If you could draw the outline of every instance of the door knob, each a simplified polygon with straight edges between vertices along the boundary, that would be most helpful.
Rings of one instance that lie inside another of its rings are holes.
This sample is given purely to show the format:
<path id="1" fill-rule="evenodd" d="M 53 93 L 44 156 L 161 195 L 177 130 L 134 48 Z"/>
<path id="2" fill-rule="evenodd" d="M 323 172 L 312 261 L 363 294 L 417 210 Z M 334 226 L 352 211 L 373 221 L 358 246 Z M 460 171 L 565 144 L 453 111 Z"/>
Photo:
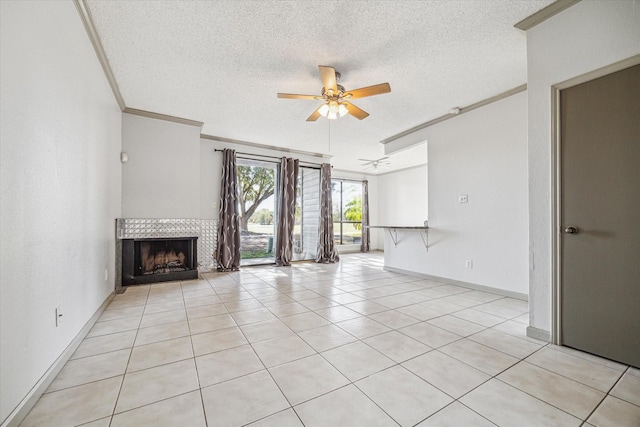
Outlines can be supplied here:
<path id="1" fill-rule="evenodd" d="M 563 229 L 565 234 L 577 234 L 579 231 L 578 227 L 572 226 L 568 226 Z"/>

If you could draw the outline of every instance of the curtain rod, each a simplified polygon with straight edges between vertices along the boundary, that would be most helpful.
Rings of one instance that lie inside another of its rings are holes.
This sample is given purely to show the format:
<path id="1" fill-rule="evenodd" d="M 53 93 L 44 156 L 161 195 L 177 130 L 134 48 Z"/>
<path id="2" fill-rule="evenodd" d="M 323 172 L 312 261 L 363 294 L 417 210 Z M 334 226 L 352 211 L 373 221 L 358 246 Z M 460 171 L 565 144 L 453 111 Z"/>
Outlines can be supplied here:
<path id="1" fill-rule="evenodd" d="M 260 154 L 247 153 L 241 152 L 236 152 L 236 154 L 241 155 L 255 156 L 258 157 L 268 158 L 280 160 L 282 157 L 273 156 Z M 304 161 L 300 161 L 298 162 L 303 163 L 320 167 L 322 164 Z M 220 152 L 224 151 L 221 149 L 217 149 L 217 148 L 213 150 L 216 152 Z"/>

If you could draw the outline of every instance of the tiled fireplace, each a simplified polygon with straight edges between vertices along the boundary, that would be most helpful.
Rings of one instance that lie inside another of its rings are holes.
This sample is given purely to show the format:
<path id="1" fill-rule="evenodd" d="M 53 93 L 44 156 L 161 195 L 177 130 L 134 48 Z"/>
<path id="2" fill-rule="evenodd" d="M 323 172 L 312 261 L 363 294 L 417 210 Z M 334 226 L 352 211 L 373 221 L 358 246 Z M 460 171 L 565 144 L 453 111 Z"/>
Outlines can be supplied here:
<path id="1" fill-rule="evenodd" d="M 207 271 L 215 267 L 212 255 L 215 249 L 217 220 L 195 219 L 160 219 L 122 218 L 116 220 L 116 286 L 146 283 L 152 283 L 170 280 L 184 280 L 197 278 L 198 270 Z"/>
<path id="2" fill-rule="evenodd" d="M 198 278 L 197 254 L 197 237 L 179 237 L 177 238 L 130 239 L 124 239 L 122 243 L 122 285 L 130 285 L 180 280 L 190 280 Z"/>

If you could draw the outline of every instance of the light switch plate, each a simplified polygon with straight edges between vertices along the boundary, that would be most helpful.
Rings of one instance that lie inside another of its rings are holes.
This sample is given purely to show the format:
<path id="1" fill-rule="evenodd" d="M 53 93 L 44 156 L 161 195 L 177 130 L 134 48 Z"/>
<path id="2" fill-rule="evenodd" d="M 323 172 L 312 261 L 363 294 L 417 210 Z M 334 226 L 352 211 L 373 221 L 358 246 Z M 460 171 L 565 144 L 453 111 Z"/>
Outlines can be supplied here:
<path id="1" fill-rule="evenodd" d="M 459 195 L 458 198 L 458 202 L 461 203 L 468 203 L 468 195 Z"/>
<path id="2" fill-rule="evenodd" d="M 63 315 L 62 308 L 63 307 L 60 306 L 56 307 L 55 312 L 56 327 L 60 326 L 62 323 L 62 319 Z"/>

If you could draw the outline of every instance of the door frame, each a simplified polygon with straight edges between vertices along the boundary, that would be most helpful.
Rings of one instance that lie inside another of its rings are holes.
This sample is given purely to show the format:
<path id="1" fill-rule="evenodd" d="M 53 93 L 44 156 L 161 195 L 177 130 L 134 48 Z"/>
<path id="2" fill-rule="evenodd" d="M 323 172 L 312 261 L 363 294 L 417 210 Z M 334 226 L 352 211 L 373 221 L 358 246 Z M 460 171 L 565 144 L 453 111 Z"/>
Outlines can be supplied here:
<path id="1" fill-rule="evenodd" d="M 626 59 L 592 71 L 551 86 L 551 176 L 551 189 L 552 219 L 551 223 L 552 263 L 551 269 L 552 273 L 552 291 L 551 300 L 552 304 L 551 335 L 551 343 L 558 345 L 563 345 L 563 338 L 561 332 L 561 276 L 561 257 L 562 251 L 561 226 L 562 202 L 561 179 L 562 175 L 561 166 L 561 150 L 560 125 L 561 121 L 560 100 L 560 91 L 598 78 L 599 78 L 636 65 L 640 65 L 640 55 L 636 55 Z"/>

